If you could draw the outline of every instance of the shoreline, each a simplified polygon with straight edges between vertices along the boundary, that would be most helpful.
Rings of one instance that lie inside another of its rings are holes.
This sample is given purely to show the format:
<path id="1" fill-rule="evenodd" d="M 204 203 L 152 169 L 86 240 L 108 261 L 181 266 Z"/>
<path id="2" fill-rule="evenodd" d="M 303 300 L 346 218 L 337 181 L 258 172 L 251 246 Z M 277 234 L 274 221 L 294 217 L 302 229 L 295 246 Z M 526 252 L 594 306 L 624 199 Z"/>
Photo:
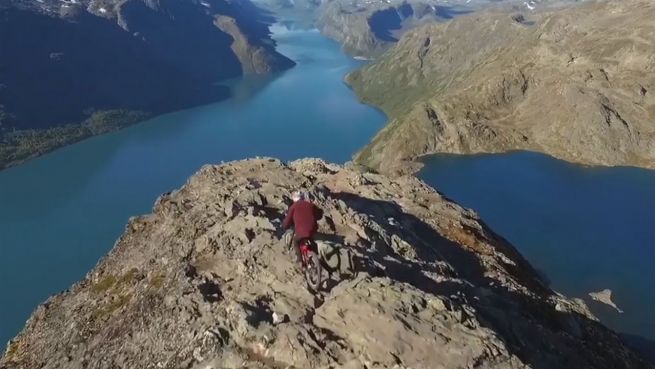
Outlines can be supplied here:
<path id="1" fill-rule="evenodd" d="M 655 171 L 638 167 L 610 167 L 582 165 L 561 160 L 545 154 L 525 151 L 502 154 L 479 154 L 471 155 L 445 154 L 424 158 L 425 167 L 416 175 L 422 180 L 438 189 L 447 197 L 476 211 L 499 233 L 511 240 L 528 259 L 551 280 L 551 287 L 569 296 L 583 298 L 603 323 L 612 327 L 618 332 L 639 335 L 653 341 L 652 320 L 649 314 L 655 297 L 646 287 L 649 283 L 649 270 L 642 260 L 648 260 L 650 240 L 654 233 L 646 227 L 655 198 L 650 190 L 655 182 Z M 588 298 L 588 293 L 610 287 L 615 292 L 616 304 L 628 313 L 622 315 Z M 578 278 L 575 271 L 585 271 L 583 279 Z M 613 256 L 618 251 L 621 257 Z"/>
<path id="2" fill-rule="evenodd" d="M 371 160 L 382 162 L 376 154 L 370 152 L 379 136 L 392 126 L 399 118 L 393 116 L 381 106 L 374 104 L 366 99 L 352 84 L 349 79 L 351 72 L 343 78 L 345 82 L 357 97 L 360 102 L 381 111 L 387 118 L 387 122 L 367 145 L 363 147 L 353 155 L 353 161 L 372 171 L 392 175 L 417 175 L 424 166 L 423 160 L 431 156 L 440 155 L 459 155 L 463 156 L 480 155 L 509 154 L 515 152 L 531 152 L 546 155 L 552 158 L 583 167 L 614 168 L 636 168 L 648 170 L 655 170 L 655 161 L 641 160 L 632 160 L 617 162 L 612 162 L 601 160 L 590 160 L 578 159 L 581 155 L 567 155 L 555 150 L 549 150 L 543 146 L 537 147 L 500 147 L 487 150 L 483 148 L 464 152 L 456 150 L 430 151 L 406 157 L 399 157 L 394 160 L 387 161 L 382 168 L 378 165 L 370 165 Z"/>
<path id="3" fill-rule="evenodd" d="M 98 112 L 80 124 L 72 124 L 40 130 L 33 129 L 13 131 L 5 134 L 5 142 L 0 142 L 0 171 L 8 169 L 25 163 L 44 155 L 62 148 L 93 137 L 114 132 L 145 121 L 152 118 L 152 114 L 147 112 L 134 111 L 110 110 Z M 104 118 L 99 118 L 96 115 L 111 115 L 124 114 L 124 117 L 108 121 Z M 11 157 L 17 153 L 18 157 Z M 95 122 L 97 118 L 101 122 Z"/>
<path id="4" fill-rule="evenodd" d="M 0 173 L 0 200 L 3 210 L 0 214 L 7 228 L 0 242 L 8 241 L 7 251 L 16 259 L 12 263 L 8 257 L 0 268 L 13 275 L 22 275 L 28 263 L 43 259 L 43 253 L 27 256 L 47 239 L 60 248 L 58 255 L 63 262 L 48 271 L 42 270 L 33 271 L 31 275 L 43 279 L 47 273 L 56 273 L 57 277 L 37 287 L 29 283 L 8 287 L 5 296 L 27 304 L 17 304 L 13 307 L 0 303 L 3 317 L 0 340 L 7 341 L 9 335 L 19 329 L 37 304 L 43 302 L 41 298 L 68 287 L 70 276 L 76 277 L 87 272 L 115 241 L 116 236 L 107 234 L 104 229 L 122 229 L 129 216 L 148 212 L 154 198 L 186 181 L 189 175 L 208 162 L 218 162 L 277 153 L 287 160 L 302 157 L 320 156 L 338 164 L 351 160 L 351 154 L 364 145 L 387 120 L 377 109 L 359 103 L 343 82 L 342 75 L 358 65 L 351 57 L 341 52 L 336 43 L 312 30 L 302 30 L 298 39 L 285 39 L 278 49 L 295 59 L 317 50 L 322 58 L 315 60 L 301 60 L 302 68 L 294 68 L 277 74 L 262 88 L 250 89 L 255 83 L 237 84 L 231 87 L 238 89 L 245 87 L 247 100 L 237 102 L 233 109 L 230 100 L 201 107 L 164 114 L 109 135 L 94 137 L 63 148 L 28 163 Z M 356 122 L 359 127 L 351 141 L 335 147 L 331 140 L 289 152 L 285 143 L 267 139 L 267 134 L 280 132 L 272 122 L 288 123 L 289 127 L 302 127 L 308 117 L 295 117 L 292 109 L 294 102 L 301 101 L 316 124 L 301 131 L 310 140 L 318 134 L 324 141 L 332 137 L 352 136 L 350 125 L 334 126 L 330 117 L 321 112 L 325 107 L 321 102 L 324 96 L 335 96 L 337 92 L 344 111 L 333 114 L 335 118 Z M 96 207 L 110 210 L 100 219 L 80 219 L 79 215 L 88 205 L 90 200 Z M 59 176 L 46 183 L 30 180 L 57 170 L 59 165 L 67 165 L 67 176 Z M 285 86 L 289 88 L 285 107 L 267 113 L 264 109 L 285 92 Z M 320 77 L 321 85 L 313 85 L 312 78 L 323 71 L 323 64 L 341 66 Z M 73 264 L 80 247 L 85 248 L 83 256 Z M 89 223 L 89 227 L 77 230 L 79 222 Z M 245 144 L 254 138 L 262 145 Z M 250 127 L 242 131 L 241 118 Z M 21 222 L 19 227 L 14 227 L 14 220 Z M 129 191 L 117 190 L 119 185 Z M 19 287 L 32 291 L 20 292 Z"/>
<path id="5" fill-rule="evenodd" d="M 270 206 L 278 204 L 275 200 L 285 193 L 287 181 L 302 181 L 305 173 L 314 172 L 312 190 L 316 197 L 327 187 L 328 196 L 321 198 L 322 204 L 345 214 L 344 206 L 371 212 L 359 207 L 360 201 L 383 201 L 376 189 L 395 191 L 413 201 L 402 207 L 394 217 L 400 220 L 415 219 L 436 233 L 432 237 L 443 237 L 458 244 L 462 251 L 486 261 L 481 265 L 498 281 L 496 285 L 484 287 L 485 278 L 476 280 L 477 272 L 461 259 L 446 257 L 444 262 L 453 264 L 456 277 L 445 274 L 445 278 L 469 278 L 486 292 L 475 295 L 484 301 L 477 309 L 467 310 L 467 319 L 494 313 L 501 310 L 484 311 L 503 297 L 509 304 L 509 316 L 517 318 L 524 309 L 534 312 L 538 324 L 556 324 L 555 332 L 568 331 L 571 335 L 551 335 L 548 329 L 542 338 L 554 342 L 591 346 L 594 351 L 609 358 L 613 355 L 600 350 L 609 347 L 622 355 L 616 356 L 636 364 L 642 361 L 618 339 L 613 331 L 596 322 L 584 305 L 544 286 L 529 263 L 513 246 L 497 235 L 475 214 L 446 199 L 416 178 L 392 179 L 378 175 L 363 176 L 360 172 L 314 159 L 303 159 L 286 164 L 274 159 L 261 158 L 233 161 L 219 165 L 206 165 L 190 177 L 185 184 L 170 193 L 159 196 L 150 214 L 130 218 L 114 245 L 83 278 L 61 293 L 54 295 L 38 307 L 21 332 L 11 340 L 2 360 L 10 364 L 57 360 L 57 347 L 48 343 L 57 341 L 64 347 L 78 337 L 76 326 L 83 326 L 88 337 L 104 339 L 106 344 L 102 350 L 82 344 L 70 354 L 69 361 L 96 360 L 98 355 L 112 361 L 122 353 L 116 344 L 121 336 L 105 336 L 114 329 L 133 331 L 136 335 L 128 334 L 147 356 L 157 355 L 160 350 L 140 338 L 139 333 L 148 334 L 146 327 L 162 325 L 162 331 L 174 326 L 177 331 L 203 332 L 211 322 L 180 319 L 169 309 L 171 304 L 184 304 L 187 298 L 202 304 L 202 295 L 185 294 L 162 304 L 143 304 L 155 296 L 178 296 L 178 291 L 189 288 L 184 266 L 190 264 L 201 273 L 208 268 L 202 263 L 212 251 L 212 239 L 198 234 L 193 225 L 207 228 L 205 203 L 216 198 L 211 189 L 218 183 L 243 186 L 254 181 L 265 183 L 270 179 L 274 193 L 266 193 Z M 265 229 L 258 229 L 256 241 L 244 239 L 240 244 L 244 252 L 236 253 L 229 248 L 218 248 L 218 259 L 212 264 L 219 282 L 215 282 L 224 292 L 220 295 L 227 301 L 238 298 L 239 288 L 225 288 L 233 282 L 248 278 L 247 285 L 261 293 L 271 288 L 270 283 L 297 285 L 298 281 L 275 277 L 276 267 L 255 263 L 249 268 L 243 268 L 251 259 L 250 250 L 261 250 L 256 255 L 279 255 L 272 243 Z M 403 233 L 400 237 L 412 243 L 392 245 L 393 250 L 416 250 L 417 257 L 430 259 L 418 253 L 433 250 L 431 240 L 417 240 Z M 233 193 L 230 186 L 218 186 L 227 194 L 225 206 L 257 207 Z M 347 198 L 340 204 L 341 185 L 357 187 L 360 191 L 370 191 L 354 199 Z M 149 324 L 124 324 L 124 317 L 137 315 L 148 317 Z M 213 216 L 221 226 L 235 220 L 218 208 Z M 186 260 L 173 246 L 181 239 L 189 241 L 183 243 L 192 257 Z M 492 328 L 498 335 L 513 339 L 501 324 Z M 228 227 L 227 233 L 235 240 L 241 239 L 238 228 Z M 420 202 L 428 197 L 436 208 L 427 211 Z M 165 248 L 151 236 L 164 233 Z M 45 357 L 33 354 L 41 348 L 53 352 Z M 575 350 L 560 354 L 553 350 L 547 354 L 584 355 Z M 399 279 L 399 284 L 419 286 L 418 282 Z M 178 221 L 182 234 L 170 225 L 170 219 Z M 535 331 L 519 324 L 517 328 L 524 334 Z M 255 213 L 254 218 L 265 223 L 266 214 Z M 239 340 L 238 332 L 232 331 L 229 340 Z M 295 292 L 304 302 L 303 291 L 294 287 Z M 61 329 L 63 321 L 68 326 L 74 322 L 74 327 Z M 445 245 L 439 245 L 439 254 L 447 250 Z M 227 264 L 224 268 L 218 268 L 217 260 Z M 541 350 L 538 345 L 530 345 L 529 350 Z M 137 355 L 130 360 L 149 360 Z M 513 294 L 500 294 L 507 287 Z M 234 319 L 241 322 L 244 316 L 236 315 Z M 592 339 L 600 339 L 602 343 L 597 346 Z M 216 315 L 203 308 L 203 314 Z M 645 364 L 631 367 L 651 368 Z M 168 320 L 178 323 L 168 326 Z M 335 289 L 337 295 L 344 289 Z M 402 273 L 390 279 L 400 278 Z M 257 188 L 246 190 L 256 192 Z"/>

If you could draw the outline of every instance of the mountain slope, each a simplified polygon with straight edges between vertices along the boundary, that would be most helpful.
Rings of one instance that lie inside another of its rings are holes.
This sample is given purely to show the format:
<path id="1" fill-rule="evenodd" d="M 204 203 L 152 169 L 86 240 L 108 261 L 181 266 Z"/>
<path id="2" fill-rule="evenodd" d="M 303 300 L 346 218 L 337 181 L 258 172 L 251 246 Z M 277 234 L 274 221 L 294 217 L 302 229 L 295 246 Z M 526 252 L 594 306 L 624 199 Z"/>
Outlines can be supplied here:
<path id="1" fill-rule="evenodd" d="M 345 51 L 351 54 L 368 58 L 378 56 L 395 43 L 403 32 L 422 23 L 434 22 L 447 19 L 449 7 L 438 6 L 439 2 L 435 0 L 407 0 L 354 2 L 338 0 L 324 3 L 319 10 L 316 23 L 321 32 L 341 43 Z"/>
<path id="2" fill-rule="evenodd" d="M 571 8 L 533 14 L 527 18 L 518 13 L 484 12 L 459 18 L 449 23 L 422 27 L 409 33 L 376 63 L 352 74 L 348 80 L 364 101 L 380 106 L 391 116 L 391 122 L 358 157 L 359 161 L 371 167 L 389 171 L 413 170 L 412 165 L 404 162 L 425 154 L 444 152 L 458 153 L 497 152 L 520 149 L 539 151 L 570 161 L 591 164 L 655 167 L 655 98 L 651 90 L 655 87 L 655 58 L 651 50 L 655 41 L 655 6 L 650 2 L 633 0 L 618 2 L 596 2 Z"/>
<path id="3" fill-rule="evenodd" d="M 553 368 L 637 369 L 651 367 L 622 345 L 617 335 L 597 322 L 581 302 L 568 299 L 549 290 L 515 249 L 485 226 L 472 211 L 462 209 L 412 176 L 393 179 L 307 159 L 285 165 L 273 159 L 257 159 L 205 167 L 179 190 L 159 198 L 151 215 L 133 218 L 109 255 L 82 281 L 40 306 L 0 360 L 0 368 L 81 368 L 85 367 L 168 368 Z M 361 266 L 354 278 L 331 282 L 317 298 L 305 290 L 303 279 L 276 234 L 293 189 L 306 188 L 326 214 L 320 223 L 321 239 L 345 243 L 358 257 Z"/>
<path id="4" fill-rule="evenodd" d="M 217 81 L 249 73 L 261 73 L 291 67 L 293 63 L 275 51 L 275 46 L 269 35 L 268 25 L 271 20 L 248 2 L 177 0 L 144 1 L 140 0 L 86 0 L 73 2 L 13 0 L 0 5 L 0 110 L 0 168 L 42 153 L 70 141 L 116 129 L 150 115 L 218 100 L 227 96 L 228 89 L 212 85 Z M 233 27 L 223 30 L 215 24 L 217 16 L 233 19 Z"/>
<path id="5" fill-rule="evenodd" d="M 445 2 L 440 0 L 325 0 L 318 9 L 316 25 L 326 35 L 333 38 L 342 44 L 345 51 L 353 55 L 371 58 L 379 57 L 382 53 L 395 44 L 404 33 L 414 28 L 427 23 L 443 22 L 465 14 L 488 8 L 499 8 L 529 11 L 559 6 L 585 0 L 538 0 L 534 1 L 512 0 L 471 0 L 449 1 Z"/>

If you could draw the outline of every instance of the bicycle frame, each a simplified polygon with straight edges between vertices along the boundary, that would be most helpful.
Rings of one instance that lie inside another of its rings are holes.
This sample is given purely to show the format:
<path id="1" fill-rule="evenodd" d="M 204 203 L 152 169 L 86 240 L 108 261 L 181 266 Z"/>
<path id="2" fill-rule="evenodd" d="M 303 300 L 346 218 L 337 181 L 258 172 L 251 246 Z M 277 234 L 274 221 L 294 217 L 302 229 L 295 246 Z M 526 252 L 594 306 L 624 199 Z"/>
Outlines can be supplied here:
<path id="1" fill-rule="evenodd" d="M 307 263 L 307 256 L 311 250 L 309 243 L 307 240 L 303 240 L 300 244 L 299 246 L 300 252 L 302 256 L 303 263 L 306 265 Z"/>

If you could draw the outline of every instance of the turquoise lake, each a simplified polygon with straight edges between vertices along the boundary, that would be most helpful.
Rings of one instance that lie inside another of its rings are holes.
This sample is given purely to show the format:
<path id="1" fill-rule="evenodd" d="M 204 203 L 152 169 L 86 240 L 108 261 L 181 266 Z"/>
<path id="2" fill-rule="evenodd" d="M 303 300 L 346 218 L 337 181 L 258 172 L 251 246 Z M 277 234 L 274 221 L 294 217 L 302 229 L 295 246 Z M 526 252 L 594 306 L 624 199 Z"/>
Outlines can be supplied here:
<path id="1" fill-rule="evenodd" d="M 113 245 L 130 216 L 149 212 L 157 196 L 180 186 L 204 164 L 260 156 L 272 156 L 287 160 L 311 156 L 344 163 L 382 127 L 386 119 L 380 111 L 360 103 L 343 82 L 344 75 L 362 64 L 343 54 L 338 45 L 313 30 L 292 30 L 275 26 L 274 33 L 281 52 L 299 63 L 294 69 L 268 78 L 249 78 L 232 81 L 233 99 L 161 116 L 116 133 L 89 139 L 0 173 L 0 346 L 19 331 L 35 307 L 49 296 L 60 291 L 82 278 Z M 632 168 L 590 168 L 573 165 L 534 153 L 512 153 L 503 155 L 441 156 L 429 158 L 420 176 L 453 199 L 478 211 L 489 225 L 514 244 L 550 281 L 553 288 L 570 296 L 584 297 L 590 292 L 610 287 L 615 293 L 615 301 L 626 313 L 618 314 L 603 305 L 589 303 L 605 323 L 622 332 L 655 340 L 655 267 L 655 172 Z"/>
<path id="2" fill-rule="evenodd" d="M 84 276 L 113 245 L 130 216 L 149 212 L 157 196 L 180 186 L 204 164 L 260 156 L 272 156 L 287 160 L 309 156 L 320 157 L 333 162 L 345 162 L 381 128 L 387 118 L 380 112 L 359 102 L 343 81 L 344 75 L 362 64 L 343 54 L 336 43 L 323 37 L 316 30 L 291 30 L 275 26 L 274 32 L 280 51 L 299 63 L 295 68 L 270 78 L 250 78 L 232 82 L 234 98 L 227 101 L 161 116 L 113 134 L 97 137 L 69 146 L 17 167 L 0 172 L 0 306 L 0 347 L 19 331 L 35 307 L 50 295 L 65 289 Z"/>
<path id="3" fill-rule="evenodd" d="M 594 313 L 607 325 L 622 333 L 639 336 L 652 342 L 641 342 L 655 349 L 655 219 L 655 171 L 628 167 L 609 168 L 581 166 L 557 160 L 542 154 L 523 152 L 515 152 L 499 155 L 474 155 L 470 156 L 442 155 L 429 157 L 424 160 L 425 166 L 418 176 L 448 197 L 467 207 L 473 208 L 491 228 L 508 240 L 549 280 L 552 288 L 568 296 L 584 298 Z M 610 307 L 592 301 L 587 294 L 607 288 L 613 290 L 613 300 L 625 313 L 620 314 Z"/>

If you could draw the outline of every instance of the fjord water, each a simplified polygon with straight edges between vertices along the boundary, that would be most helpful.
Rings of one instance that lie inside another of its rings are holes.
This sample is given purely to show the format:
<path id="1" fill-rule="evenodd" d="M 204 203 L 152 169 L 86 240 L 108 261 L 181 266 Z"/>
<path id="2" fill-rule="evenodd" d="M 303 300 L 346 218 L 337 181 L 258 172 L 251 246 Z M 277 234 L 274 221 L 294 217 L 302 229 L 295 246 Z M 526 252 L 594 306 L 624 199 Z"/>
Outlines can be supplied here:
<path id="1" fill-rule="evenodd" d="M 361 64 L 340 53 L 338 45 L 312 30 L 289 30 L 276 26 L 275 35 L 281 52 L 298 62 L 297 68 L 269 78 L 247 78 L 232 82 L 233 96 L 231 100 L 165 115 L 110 135 L 93 138 L 0 173 L 0 347 L 20 329 L 37 304 L 83 277 L 112 246 L 130 216 L 147 213 L 158 195 L 178 187 L 203 164 L 263 155 L 274 156 L 285 160 L 314 155 L 330 161 L 343 162 L 366 143 L 385 121 L 383 114 L 360 103 L 342 81 L 344 74 Z M 618 314 L 605 306 L 590 302 L 592 308 L 610 327 L 655 341 L 655 172 L 632 168 L 589 168 L 569 164 L 531 152 L 497 155 L 428 157 L 421 177 L 453 199 L 476 210 L 493 229 L 511 241 L 550 281 L 552 287 L 570 296 L 585 297 L 589 292 L 610 288 L 615 292 L 614 300 L 626 313 Z"/>
<path id="2" fill-rule="evenodd" d="M 583 298 L 604 323 L 620 332 L 641 337 L 651 341 L 651 350 L 655 337 L 655 171 L 635 168 L 617 168 L 587 167 L 568 163 L 540 154 L 524 152 L 516 152 L 507 154 L 462 156 L 442 155 L 427 157 L 419 177 L 464 206 L 472 208 L 498 233 L 511 242 L 550 282 L 551 287 L 571 297 Z M 607 289 L 614 291 L 613 300 L 625 312 L 621 314 L 606 306 L 590 301 L 588 293 Z"/>
<path id="3" fill-rule="evenodd" d="M 344 75 L 361 64 L 339 52 L 339 46 L 313 30 L 291 30 L 277 25 L 273 30 L 279 51 L 298 62 L 295 68 L 271 78 L 249 78 L 232 82 L 233 98 L 227 101 L 161 116 L 116 133 L 97 137 L 69 146 L 20 166 L 0 172 L 0 347 L 19 331 L 35 307 L 50 295 L 64 289 L 83 277 L 112 246 L 130 216 L 148 213 L 157 196 L 178 187 L 204 164 L 260 156 L 272 156 L 287 160 L 310 156 L 337 162 L 348 161 L 354 152 L 366 144 L 385 121 L 384 115 L 372 108 L 361 104 L 343 82 Z"/>

